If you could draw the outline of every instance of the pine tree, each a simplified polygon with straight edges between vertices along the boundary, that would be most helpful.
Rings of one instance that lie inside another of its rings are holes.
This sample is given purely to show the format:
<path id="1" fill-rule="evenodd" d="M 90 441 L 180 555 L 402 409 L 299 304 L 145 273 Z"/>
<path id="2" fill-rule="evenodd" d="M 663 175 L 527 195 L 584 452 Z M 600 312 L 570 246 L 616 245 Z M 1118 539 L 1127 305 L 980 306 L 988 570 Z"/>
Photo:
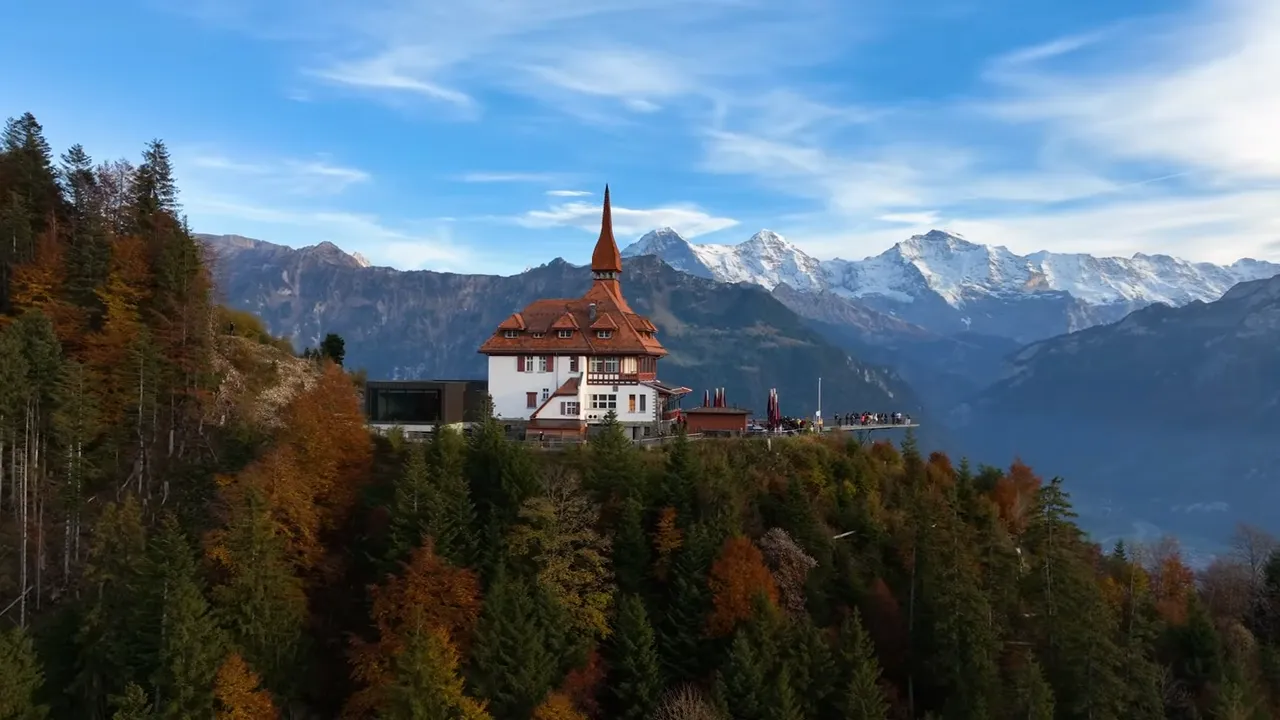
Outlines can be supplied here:
<path id="1" fill-rule="evenodd" d="M 466 477 L 466 443 L 461 433 L 451 428 L 437 429 L 434 439 L 428 447 L 428 460 L 436 488 L 432 496 L 433 503 L 426 530 L 435 539 L 438 552 L 456 565 L 471 565 L 478 559 L 475 534 L 476 515 Z"/>
<path id="2" fill-rule="evenodd" d="M 717 705 L 735 720 L 764 720 L 768 704 L 765 689 L 767 676 L 764 659 L 759 657 L 747 637 L 746 632 L 738 631 L 730 644 L 728 656 L 718 675 L 716 685 Z"/>
<path id="3" fill-rule="evenodd" d="M 475 693 L 485 699 L 495 717 L 527 717 L 541 701 L 558 677 L 560 659 L 555 652 L 562 629 L 548 626 L 545 611 L 538 606 L 551 600 L 529 582 L 509 577 L 501 566 L 496 572 L 486 597 L 473 640 L 468 676 Z"/>
<path id="4" fill-rule="evenodd" d="M 403 470 L 397 478 L 394 487 L 394 496 L 391 508 L 391 526 L 389 560 L 394 563 L 405 559 L 412 550 L 421 544 L 428 533 L 428 526 L 434 502 L 435 490 L 428 465 L 426 447 L 421 443 L 411 443 Z"/>
<path id="5" fill-rule="evenodd" d="M 394 664 L 393 681 L 387 689 L 385 705 L 376 716 L 390 720 L 484 720 L 490 717 L 482 704 L 464 694 L 463 681 L 458 675 L 458 655 L 442 628 L 412 633 Z"/>
<path id="6" fill-rule="evenodd" d="M 48 708 L 37 702 L 37 696 L 44 679 L 32 641 L 20 627 L 0 632 L 0 718 L 16 720 L 41 720 L 47 716 Z"/>
<path id="7" fill-rule="evenodd" d="M 210 716 L 214 707 L 213 683 L 224 655 L 224 637 L 216 624 L 202 590 L 192 550 L 173 515 L 167 513 L 162 519 L 159 529 L 151 540 L 146 582 L 152 593 L 150 613 L 157 619 L 155 640 L 156 668 L 152 676 L 153 698 L 160 718 L 180 719 Z"/>
<path id="8" fill-rule="evenodd" d="M 286 557 L 283 543 L 271 521 L 261 495 L 252 490 L 240 504 L 231 508 L 232 518 L 225 531 L 213 535 L 210 556 L 219 567 L 222 579 L 212 592 L 217 615 L 248 663 L 261 672 L 268 688 L 285 696 L 295 688 L 302 660 L 307 601 L 299 581 Z"/>
<path id="9" fill-rule="evenodd" d="M 627 436 L 615 413 L 611 410 L 589 440 L 590 455 L 584 487 L 597 496 L 607 498 L 621 498 L 632 492 L 644 493 L 644 478 L 640 468 L 638 452 L 634 444 Z"/>
<path id="10" fill-rule="evenodd" d="M 139 506 L 131 495 L 123 503 L 107 505 L 97 521 L 84 574 L 85 605 L 76 642 L 79 666 L 73 689 L 79 702 L 77 712 L 79 716 L 93 720 L 110 716 L 104 701 L 109 697 L 124 693 L 128 684 L 146 680 L 148 654 L 145 640 L 150 634 L 146 616 L 138 611 L 136 591 L 142 586 L 146 576 L 146 537 Z"/>
<path id="11" fill-rule="evenodd" d="M 651 715 L 659 700 L 662 686 L 654 640 L 654 634 L 642 601 L 637 595 L 622 595 L 617 603 L 614 632 L 607 646 L 606 658 L 609 670 L 606 680 L 606 696 L 604 707 L 609 716 L 623 720 L 643 720 Z"/>
<path id="12" fill-rule="evenodd" d="M 627 496 L 616 524 L 616 528 L 613 542 L 612 563 L 613 570 L 619 592 L 624 593 L 639 593 L 644 589 L 650 566 L 650 553 L 649 540 L 643 525 L 643 508 L 640 501 L 633 492 Z"/>
<path id="13" fill-rule="evenodd" d="M 130 682 L 125 688 L 122 695 L 110 697 L 110 705 L 114 710 L 110 720 L 152 720 L 156 717 L 152 710 L 151 702 L 145 691 L 140 685 Z"/>
<path id="14" fill-rule="evenodd" d="M 1014 669 L 1010 692 L 1009 713 L 1011 717 L 1028 720 L 1053 720 L 1055 716 L 1054 707 L 1053 691 L 1045 679 L 1039 664 L 1033 657 Z"/>
<path id="15" fill-rule="evenodd" d="M 838 717 L 854 720 L 882 720 L 888 716 L 889 708 L 880 685 L 880 671 L 872 642 L 863 625 L 860 614 L 855 609 L 841 626 L 838 644 L 840 656 L 838 665 L 845 681 L 838 685 L 835 695 Z"/>
<path id="16" fill-rule="evenodd" d="M 711 594 L 706 580 L 712 552 L 708 535 L 700 526 L 690 530 L 690 537 L 676 557 L 662 607 L 661 620 L 656 627 L 661 666 L 668 686 L 695 680 L 708 667 L 704 633 L 711 608 Z"/>

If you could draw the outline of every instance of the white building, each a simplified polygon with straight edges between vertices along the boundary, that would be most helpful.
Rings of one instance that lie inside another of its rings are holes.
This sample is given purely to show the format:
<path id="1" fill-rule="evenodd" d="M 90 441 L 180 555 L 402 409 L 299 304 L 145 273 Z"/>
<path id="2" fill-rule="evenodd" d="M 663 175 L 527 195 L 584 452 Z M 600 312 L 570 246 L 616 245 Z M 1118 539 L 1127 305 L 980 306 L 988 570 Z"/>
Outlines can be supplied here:
<path id="1" fill-rule="evenodd" d="M 657 328 L 649 319 L 634 312 L 627 303 L 620 288 L 621 258 L 612 230 L 609 192 L 606 185 L 600 236 L 592 256 L 593 284 L 581 299 L 540 299 L 504 320 L 478 351 L 488 356 L 488 388 L 493 400 L 495 416 L 502 420 L 527 422 L 528 432 L 559 436 L 584 435 L 588 425 L 601 422 L 609 411 L 614 411 L 634 439 L 651 434 L 664 419 L 669 400 L 690 391 L 668 386 L 657 381 L 657 363 L 667 352 L 656 337 Z"/>

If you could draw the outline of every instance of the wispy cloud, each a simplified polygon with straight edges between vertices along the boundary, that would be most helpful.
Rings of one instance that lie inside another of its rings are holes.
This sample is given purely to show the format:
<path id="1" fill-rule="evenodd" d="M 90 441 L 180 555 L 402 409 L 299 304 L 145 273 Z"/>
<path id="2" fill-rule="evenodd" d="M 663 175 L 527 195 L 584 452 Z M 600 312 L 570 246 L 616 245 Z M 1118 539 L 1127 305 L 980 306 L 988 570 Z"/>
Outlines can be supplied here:
<path id="1" fill-rule="evenodd" d="M 588 191 L 574 190 L 567 190 L 561 189 L 559 190 L 550 190 L 545 193 L 549 196 L 558 197 L 583 197 L 590 196 L 594 193 Z"/>
<path id="2" fill-rule="evenodd" d="M 614 229 L 619 236 L 636 236 L 658 227 L 671 227 L 688 239 L 736 226 L 739 222 L 733 218 L 715 216 L 691 204 L 679 204 L 647 209 L 633 209 L 614 204 L 611 209 Z M 545 210 L 533 210 L 511 219 L 522 226 L 536 228 L 567 226 L 595 232 L 599 230 L 601 208 L 598 204 L 581 202 L 564 202 Z"/>
<path id="3" fill-rule="evenodd" d="M 190 154 L 178 153 L 177 166 L 179 171 L 210 171 L 206 175 L 221 175 L 227 182 L 244 182 L 267 186 L 293 194 L 339 194 L 354 185 L 371 182 L 372 176 L 367 172 L 359 169 L 341 166 L 319 159 L 308 160 L 282 159 L 268 162 L 260 161 L 249 162 L 233 160 L 218 154 L 205 154 L 197 152 Z"/>
<path id="4" fill-rule="evenodd" d="M 459 178 L 462 182 L 471 183 L 549 183 L 557 181 L 561 176 L 550 173 L 520 172 L 472 172 L 463 175 Z"/>

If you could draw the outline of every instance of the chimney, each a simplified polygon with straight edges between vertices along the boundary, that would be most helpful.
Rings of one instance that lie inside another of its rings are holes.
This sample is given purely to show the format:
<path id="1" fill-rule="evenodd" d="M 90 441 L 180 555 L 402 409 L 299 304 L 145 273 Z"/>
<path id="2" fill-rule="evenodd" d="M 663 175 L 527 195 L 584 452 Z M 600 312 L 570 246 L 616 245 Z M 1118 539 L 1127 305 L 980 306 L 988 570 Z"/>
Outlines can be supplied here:
<path id="1" fill-rule="evenodd" d="M 597 307 L 596 303 L 590 303 L 588 308 L 589 312 L 589 319 L 591 322 L 595 322 L 597 318 Z"/>

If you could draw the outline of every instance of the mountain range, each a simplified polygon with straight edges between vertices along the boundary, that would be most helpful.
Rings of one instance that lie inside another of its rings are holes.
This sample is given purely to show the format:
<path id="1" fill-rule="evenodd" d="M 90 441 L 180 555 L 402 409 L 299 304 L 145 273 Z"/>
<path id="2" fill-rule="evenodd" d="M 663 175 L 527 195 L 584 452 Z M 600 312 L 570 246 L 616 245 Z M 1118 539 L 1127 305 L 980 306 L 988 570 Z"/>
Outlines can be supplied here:
<path id="1" fill-rule="evenodd" d="M 1206 302 L 1216 299 L 1236 283 L 1280 275 L 1280 264 L 1244 258 L 1228 266 L 1190 262 L 1165 255 L 1138 254 L 1130 258 L 1096 258 L 1090 255 L 1037 252 L 1022 257 L 1005 248 L 975 244 L 953 233 L 936 230 L 911 237 L 874 256 L 855 261 L 815 259 L 778 234 L 764 229 L 738 245 L 691 244 L 669 227 L 650 232 L 622 251 L 624 257 L 655 255 L 673 267 L 696 276 L 727 282 L 749 282 L 772 290 L 780 285 L 804 292 L 818 292 L 857 301 L 868 308 L 946 336 L 963 331 L 1007 338 L 1023 344 L 1119 320 L 1137 309 L 1156 303 L 1179 306 L 1195 300 Z"/>
<path id="2" fill-rule="evenodd" d="M 1273 264 L 1246 260 L 1224 267 L 1141 254 L 1130 260 L 1039 253 L 1024 258 L 937 232 L 911 238 L 862 263 L 814 260 L 771 233 L 731 248 L 691 245 L 670 231 L 655 231 L 627 249 L 622 287 L 633 307 L 654 319 L 671 354 L 660 366 L 663 379 L 696 389 L 726 386 L 731 402 L 760 411 L 769 387 L 779 387 L 786 414 L 809 415 L 816 408 L 816 377 L 822 377 L 826 413 L 897 408 L 922 418 L 921 445 L 961 450 L 976 462 L 1006 465 L 1014 456 L 1067 477 L 1083 521 L 1101 538 L 1178 532 L 1192 545 L 1227 536 L 1236 519 L 1275 525 L 1267 511 L 1280 496 L 1280 455 L 1273 440 L 1280 430 L 1280 284 Z M 590 282 L 589 271 L 558 259 L 510 278 L 377 268 L 327 242 L 300 250 L 235 236 L 202 236 L 216 257 L 219 286 L 229 304 L 260 314 L 274 333 L 292 338 L 297 346 L 314 345 L 328 331 L 347 338 L 348 364 L 381 378 L 482 377 L 485 365 L 475 349 L 495 324 L 536 297 L 578 297 Z M 1035 323 L 1057 323 L 1057 335 Z M 1068 283 L 1063 267 L 1080 270 Z"/>
<path id="3" fill-rule="evenodd" d="M 291 338 L 297 347 L 316 345 L 327 332 L 338 333 L 346 340 L 348 366 L 365 369 L 371 378 L 483 378 L 487 364 L 477 349 L 503 319 L 538 298 L 580 297 L 591 282 L 590 271 L 558 259 L 515 276 L 470 275 L 373 267 L 329 243 L 297 249 L 237 236 L 199 236 L 212 251 L 220 293 L 227 304 L 259 314 L 274 334 Z M 626 260 L 621 284 L 631 306 L 654 321 L 669 355 L 661 361 L 659 376 L 666 382 L 691 387 L 699 400 L 704 389 L 724 387 L 730 403 L 764 412 L 769 388 L 777 387 L 786 415 L 810 416 L 817 407 L 817 377 L 823 377 L 823 407 L 830 412 L 901 411 L 920 417 L 925 407 L 917 394 L 897 373 L 857 357 L 830 340 L 763 288 L 747 284 L 727 284 L 679 272 L 654 257 L 639 257 Z M 943 433 L 924 428 L 921 442 L 941 443 Z"/>

